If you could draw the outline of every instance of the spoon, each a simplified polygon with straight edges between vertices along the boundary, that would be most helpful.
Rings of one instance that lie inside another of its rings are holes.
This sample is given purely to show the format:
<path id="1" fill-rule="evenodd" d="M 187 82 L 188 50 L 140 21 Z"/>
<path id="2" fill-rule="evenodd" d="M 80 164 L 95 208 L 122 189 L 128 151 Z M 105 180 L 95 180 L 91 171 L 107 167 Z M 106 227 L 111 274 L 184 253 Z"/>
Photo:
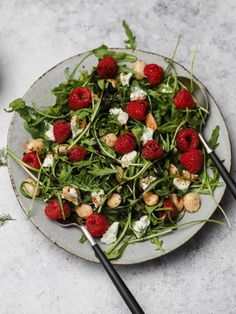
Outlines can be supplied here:
<path id="1" fill-rule="evenodd" d="M 70 217 L 63 220 L 57 220 L 57 223 L 62 227 L 67 228 L 72 227 L 76 227 L 81 230 L 92 247 L 97 257 L 100 261 L 106 271 L 116 287 L 125 302 L 132 313 L 137 314 L 144 314 L 144 312 L 130 291 L 116 270 L 97 243 L 90 233 L 84 225 L 80 223 L 79 217 L 73 212 Z"/>
<path id="2" fill-rule="evenodd" d="M 207 154 L 208 154 L 214 163 L 224 181 L 231 192 L 234 198 L 236 199 L 236 183 L 228 171 L 220 160 L 219 158 L 204 138 L 202 134 L 202 133 L 199 132 L 199 138 L 205 149 Z M 192 94 L 197 101 L 197 102 L 201 104 L 202 107 L 206 109 L 205 117 L 206 117 L 209 106 L 209 104 L 206 92 L 203 86 L 198 83 L 195 81 L 193 81 L 192 84 L 193 91 Z M 179 75 L 178 80 L 185 85 L 190 91 L 191 89 L 191 81 L 189 78 L 180 76 Z"/>

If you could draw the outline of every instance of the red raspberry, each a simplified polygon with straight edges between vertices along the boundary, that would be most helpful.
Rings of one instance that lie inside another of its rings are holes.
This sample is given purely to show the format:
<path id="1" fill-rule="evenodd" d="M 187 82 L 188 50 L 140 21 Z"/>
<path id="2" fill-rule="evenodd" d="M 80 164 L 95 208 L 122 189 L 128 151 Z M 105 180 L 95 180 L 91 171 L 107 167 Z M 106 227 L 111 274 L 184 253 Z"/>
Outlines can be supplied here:
<path id="1" fill-rule="evenodd" d="M 201 150 L 195 150 L 197 149 L 193 150 L 180 154 L 180 161 L 183 167 L 188 171 L 193 174 L 196 174 L 200 172 L 203 166 L 204 158 L 203 154 Z"/>
<path id="2" fill-rule="evenodd" d="M 200 142 L 198 134 L 195 129 L 189 128 L 185 128 L 177 133 L 176 140 L 176 144 L 180 151 L 183 152 L 189 151 L 195 149 L 197 149 L 199 146 Z"/>
<path id="3" fill-rule="evenodd" d="M 178 211 L 174 203 L 170 200 L 165 200 L 163 203 L 163 208 L 172 208 L 172 210 L 160 211 L 156 212 L 157 217 L 162 218 L 163 218 L 168 221 L 171 220 L 173 220 L 178 215 Z"/>
<path id="4" fill-rule="evenodd" d="M 97 71 L 98 75 L 104 78 L 112 78 L 116 75 L 117 71 L 117 63 L 115 59 L 111 56 L 106 56 L 99 60 L 99 61 L 97 65 Z"/>
<path id="5" fill-rule="evenodd" d="M 159 158 L 163 156 L 164 152 L 160 144 L 155 140 L 149 140 L 143 147 L 141 152 L 143 157 L 146 159 L 150 160 L 154 160 Z"/>
<path id="6" fill-rule="evenodd" d="M 70 162 L 78 162 L 85 159 L 85 157 L 87 153 L 86 149 L 82 147 L 78 146 L 72 148 L 67 151 L 67 155 L 69 159 Z"/>
<path id="7" fill-rule="evenodd" d="M 91 93 L 90 89 L 89 89 L 85 87 L 77 87 L 73 89 L 69 96 L 68 102 L 69 104 L 69 108 L 74 111 L 75 111 L 82 108 L 87 108 L 90 104 L 92 100 Z"/>
<path id="8" fill-rule="evenodd" d="M 24 157 L 23 155 L 22 161 L 28 165 L 36 169 L 39 169 L 40 167 L 40 163 L 38 155 L 34 150 L 33 152 L 31 152 L 24 154 Z"/>
<path id="9" fill-rule="evenodd" d="M 51 219 L 62 219 L 63 217 L 61 208 L 57 198 L 54 198 L 49 202 L 44 211 L 46 216 Z M 62 205 L 65 217 L 66 218 L 70 216 L 71 212 L 71 208 L 69 204 L 65 201 L 62 201 Z"/>
<path id="10" fill-rule="evenodd" d="M 105 233 L 109 226 L 107 219 L 102 215 L 100 214 L 91 214 L 86 220 L 86 225 L 88 230 L 91 234 L 92 236 L 96 237 L 100 237 Z"/>
<path id="11" fill-rule="evenodd" d="M 186 89 L 181 89 L 175 96 L 173 100 L 173 102 L 176 108 L 179 109 L 184 109 L 188 108 L 189 109 L 193 109 L 196 105 L 196 104 L 192 96 L 188 90 Z"/>
<path id="12" fill-rule="evenodd" d="M 164 72 L 163 68 L 159 66 L 156 64 L 147 64 L 144 68 L 144 74 L 149 82 L 152 86 L 156 85 L 160 83 L 164 76 Z"/>
<path id="13" fill-rule="evenodd" d="M 132 133 L 126 133 L 128 134 L 121 135 L 117 140 L 114 146 L 114 148 L 117 153 L 126 154 L 134 150 L 136 146 L 136 142 L 134 137 Z"/>
<path id="14" fill-rule="evenodd" d="M 145 100 L 135 100 L 137 101 L 132 101 L 128 103 L 127 104 L 125 110 L 131 118 L 142 121 L 143 120 L 145 120 L 146 115 L 148 106 L 148 102 Z"/>
<path id="15" fill-rule="evenodd" d="M 56 121 L 53 126 L 53 132 L 55 139 L 57 143 L 62 143 L 66 142 L 69 137 L 70 137 L 71 133 L 71 128 L 70 123 L 60 121 Z"/>

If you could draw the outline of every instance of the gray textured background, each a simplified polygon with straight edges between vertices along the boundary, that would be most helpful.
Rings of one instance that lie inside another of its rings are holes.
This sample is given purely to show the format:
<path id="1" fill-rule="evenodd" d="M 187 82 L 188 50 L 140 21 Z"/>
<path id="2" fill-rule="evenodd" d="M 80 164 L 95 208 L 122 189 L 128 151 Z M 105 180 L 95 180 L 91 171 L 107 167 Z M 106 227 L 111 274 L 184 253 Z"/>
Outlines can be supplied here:
<path id="1" fill-rule="evenodd" d="M 139 1 L 60 1 L 0 0 L 0 146 L 4 146 L 11 116 L 2 110 L 13 99 L 22 95 L 34 80 L 51 67 L 66 58 L 105 43 L 110 46 L 123 46 L 124 35 L 120 21 L 125 18 L 137 35 L 137 47 L 170 56 L 179 34 L 183 37 L 176 60 L 190 67 L 193 52 L 197 46 L 199 50 L 197 58 L 195 73 L 208 87 L 218 102 L 226 121 L 231 135 L 233 155 L 236 156 L 235 125 L 236 71 L 236 2 L 232 0 L 224 1 L 217 0 L 199 1 Z M 48 240 L 26 220 L 17 203 L 11 188 L 6 168 L 0 167 L 0 213 L 8 212 L 18 220 L 0 228 L 0 312 L 4 314 L 67 313 L 110 313 L 114 314 L 129 313 L 101 267 L 74 257 L 58 248 Z M 219 226 L 207 225 L 190 241 L 180 249 L 158 260 L 131 267 L 117 267 L 144 308 L 146 313 L 207 313 L 236 313 L 236 230 L 236 219 L 235 204 L 231 196 L 227 191 L 222 203 L 233 225 L 232 230 Z M 221 218 L 220 214 L 215 213 L 215 218 Z M 233 173 L 236 168 L 233 161 Z"/>

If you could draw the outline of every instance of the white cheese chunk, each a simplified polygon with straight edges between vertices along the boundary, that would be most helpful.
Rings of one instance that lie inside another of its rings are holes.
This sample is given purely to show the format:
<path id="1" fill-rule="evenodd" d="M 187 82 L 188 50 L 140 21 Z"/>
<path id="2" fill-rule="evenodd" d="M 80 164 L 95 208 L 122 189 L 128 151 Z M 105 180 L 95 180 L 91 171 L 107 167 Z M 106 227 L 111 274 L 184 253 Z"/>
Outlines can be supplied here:
<path id="1" fill-rule="evenodd" d="M 131 88 L 130 99 L 132 101 L 138 100 L 142 100 L 146 99 L 147 95 L 147 93 L 142 89 L 138 86 L 134 86 L 136 87 Z"/>
<path id="2" fill-rule="evenodd" d="M 191 182 L 191 181 L 187 179 L 179 178 L 177 178 L 177 177 L 173 179 L 173 184 L 180 190 L 185 190 L 190 186 Z"/>
<path id="3" fill-rule="evenodd" d="M 117 235 L 119 227 L 119 222 L 114 222 L 103 235 L 101 239 L 101 242 L 105 244 L 110 244 L 116 241 L 117 237 Z"/>
<path id="4" fill-rule="evenodd" d="M 141 178 L 139 183 L 141 188 L 144 190 L 147 189 L 150 184 L 157 179 L 157 178 L 153 176 L 149 176 L 147 177 Z"/>
<path id="5" fill-rule="evenodd" d="M 129 86 L 129 83 L 131 78 L 133 74 L 130 72 L 129 73 L 125 74 L 127 73 L 120 73 L 120 81 L 122 85 L 123 86 L 127 86 L 125 85 Z"/>
<path id="6" fill-rule="evenodd" d="M 146 232 L 148 227 L 149 227 L 150 223 L 150 221 L 147 215 L 143 216 L 139 219 L 140 220 L 134 222 L 133 225 L 133 231 L 135 234 L 137 238 L 141 238 Z"/>
<path id="7" fill-rule="evenodd" d="M 42 167 L 44 168 L 51 167 L 53 164 L 54 159 L 53 154 L 47 154 L 43 162 Z"/>
<path id="8" fill-rule="evenodd" d="M 129 117 L 127 113 L 122 110 L 121 108 L 113 108 L 109 110 L 109 113 L 112 115 L 116 116 L 117 119 L 120 124 L 123 125 L 127 123 Z"/>
<path id="9" fill-rule="evenodd" d="M 137 156 L 137 152 L 135 151 L 130 151 L 132 152 L 123 155 L 121 159 L 122 163 L 123 161 L 122 166 L 123 168 L 127 168 L 131 165 L 133 161 L 136 157 Z"/>
<path id="10" fill-rule="evenodd" d="M 143 143 L 143 145 L 147 143 L 148 141 L 153 139 L 154 130 L 148 127 L 144 127 L 143 133 L 141 139 L 141 140 Z"/>
<path id="11" fill-rule="evenodd" d="M 48 125 L 48 129 L 45 133 L 46 138 L 51 141 L 55 141 L 55 139 L 53 131 L 53 125 L 49 124 Z"/>
<path id="12" fill-rule="evenodd" d="M 100 190 L 99 192 L 92 192 L 91 194 L 91 198 L 92 202 L 95 206 L 96 208 L 100 206 L 100 204 L 101 206 L 104 200 L 104 197 L 103 196 L 105 195 L 104 190 Z"/>
<path id="13" fill-rule="evenodd" d="M 67 200 L 77 206 L 78 205 L 80 204 L 80 195 L 77 189 L 72 186 L 64 186 L 62 192 L 61 197 L 66 200 Z"/>

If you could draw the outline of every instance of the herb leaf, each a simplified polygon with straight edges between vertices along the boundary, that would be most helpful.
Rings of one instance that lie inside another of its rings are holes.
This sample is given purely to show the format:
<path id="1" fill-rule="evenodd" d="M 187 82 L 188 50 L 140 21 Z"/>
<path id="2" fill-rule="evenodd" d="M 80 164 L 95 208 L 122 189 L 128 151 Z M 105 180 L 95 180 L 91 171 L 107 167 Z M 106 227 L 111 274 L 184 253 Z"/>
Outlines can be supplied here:
<path id="1" fill-rule="evenodd" d="M 0 226 L 7 222 L 7 221 L 14 220 L 16 219 L 14 219 L 8 214 L 3 214 L 1 215 L 0 216 Z"/>
<path id="2" fill-rule="evenodd" d="M 118 171 L 117 169 L 105 168 L 95 168 L 95 169 L 88 171 L 88 172 L 94 176 L 103 176 L 117 173 Z"/>
<path id="3" fill-rule="evenodd" d="M 135 40 L 136 38 L 133 34 L 131 30 L 125 20 L 123 20 L 122 23 L 122 25 L 128 38 L 128 39 L 124 41 L 126 48 L 130 49 L 135 50 L 136 48 Z"/>
<path id="4" fill-rule="evenodd" d="M 219 134 L 220 130 L 220 127 L 218 126 L 216 126 L 214 130 L 212 132 L 211 137 L 209 141 L 209 144 L 212 149 L 215 149 L 218 145 L 217 141 L 218 141 Z"/>
<path id="5" fill-rule="evenodd" d="M 6 160 L 7 152 L 6 154 L 6 149 L 5 148 L 1 148 L 0 151 L 0 166 L 5 166 L 7 164 Z"/>

